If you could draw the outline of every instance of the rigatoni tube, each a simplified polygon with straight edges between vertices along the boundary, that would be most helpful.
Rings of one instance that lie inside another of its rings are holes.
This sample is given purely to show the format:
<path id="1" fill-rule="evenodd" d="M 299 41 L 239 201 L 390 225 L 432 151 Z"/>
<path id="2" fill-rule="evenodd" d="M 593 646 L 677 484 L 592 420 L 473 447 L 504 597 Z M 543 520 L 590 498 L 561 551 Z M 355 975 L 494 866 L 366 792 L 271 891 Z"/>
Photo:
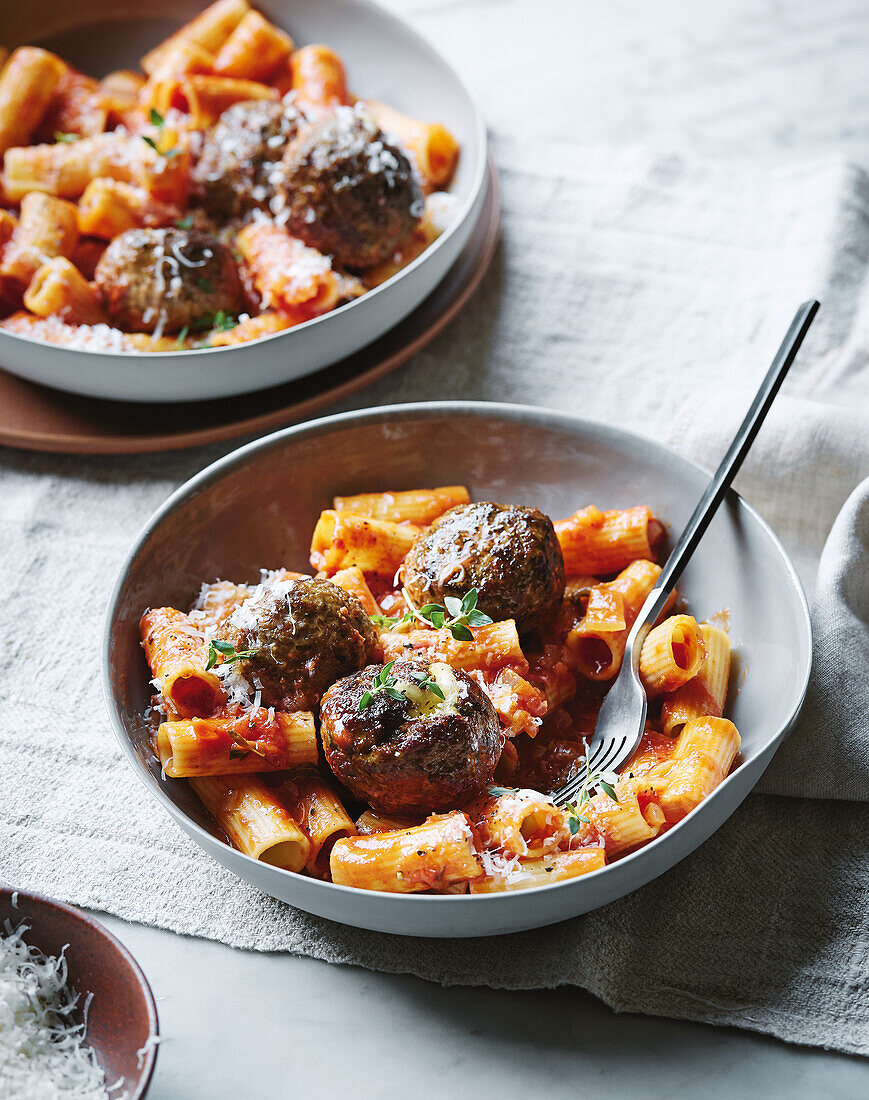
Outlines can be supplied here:
<path id="1" fill-rule="evenodd" d="M 275 792 L 254 776 L 235 775 L 220 777 L 203 777 L 190 779 L 191 784 L 211 815 L 236 848 L 259 861 L 292 871 L 301 871 L 307 863 L 310 847 L 309 841 Z"/>

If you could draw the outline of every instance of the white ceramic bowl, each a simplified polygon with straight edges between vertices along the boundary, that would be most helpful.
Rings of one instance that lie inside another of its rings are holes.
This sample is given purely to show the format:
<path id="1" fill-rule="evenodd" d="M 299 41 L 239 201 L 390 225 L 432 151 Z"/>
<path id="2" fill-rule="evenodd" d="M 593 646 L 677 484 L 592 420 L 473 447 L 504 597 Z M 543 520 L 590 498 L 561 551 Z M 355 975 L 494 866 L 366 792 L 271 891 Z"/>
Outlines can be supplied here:
<path id="1" fill-rule="evenodd" d="M 487 177 L 487 140 L 484 120 L 470 91 L 442 57 L 413 30 L 369 0 L 256 0 L 255 6 L 302 44 L 325 41 L 345 58 L 352 90 L 365 97 L 383 100 L 411 115 L 444 123 L 462 145 L 458 169 L 450 189 L 459 201 L 455 222 L 421 256 L 380 287 L 326 315 L 256 342 L 236 347 L 140 355 L 78 350 L 45 343 L 0 330 L 0 367 L 33 381 L 84 395 L 122 400 L 177 402 L 224 397 L 270 387 L 310 373 L 358 351 L 395 326 L 430 294 L 461 253 L 483 208 Z M 44 44 L 90 74 L 99 75 L 116 68 L 133 67 L 148 49 L 204 7 L 204 0 L 149 0 L 146 19 L 137 0 L 91 0 L 84 6 L 56 0 L 33 0 L 4 12 L 3 42 L 11 47 L 26 43 Z"/>
<path id="2" fill-rule="evenodd" d="M 811 627 L 805 597 L 793 567 L 773 532 L 737 494 L 731 492 L 686 570 L 679 588 L 699 618 L 728 609 L 737 659 L 729 712 L 743 737 L 740 765 L 706 801 L 666 834 L 605 869 L 550 886 L 494 895 L 420 896 L 367 892 L 334 885 L 264 865 L 225 845 L 185 781 L 162 779 L 140 716 L 150 698 L 149 675 L 139 644 L 138 621 L 145 606 L 189 606 L 205 578 L 258 579 L 260 567 L 306 569 L 311 532 L 321 508 L 330 506 L 333 494 L 463 483 L 475 498 L 534 505 L 559 518 L 590 502 L 604 508 L 646 503 L 678 533 L 690 514 L 709 477 L 699 468 L 643 437 L 543 409 L 473 402 L 446 402 L 395 406 L 324 418 L 270 435 L 223 458 L 183 485 L 148 522 L 124 566 L 108 609 L 103 656 L 104 687 L 111 718 L 127 758 L 153 795 L 190 836 L 221 863 L 263 891 L 309 912 L 348 924 L 398 934 L 465 937 L 510 932 L 548 924 L 595 908 L 650 882 L 702 843 L 730 816 L 757 781 L 797 715 L 806 690 L 811 661 Z"/>

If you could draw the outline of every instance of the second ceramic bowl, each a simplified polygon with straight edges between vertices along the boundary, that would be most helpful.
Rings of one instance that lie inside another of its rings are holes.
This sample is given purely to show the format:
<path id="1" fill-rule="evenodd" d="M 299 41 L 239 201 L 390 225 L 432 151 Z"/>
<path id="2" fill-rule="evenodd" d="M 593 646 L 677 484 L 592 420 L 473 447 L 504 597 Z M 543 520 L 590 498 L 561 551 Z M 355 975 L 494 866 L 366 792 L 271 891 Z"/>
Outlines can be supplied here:
<path id="1" fill-rule="evenodd" d="M 359 351 L 399 323 L 433 291 L 465 247 L 484 206 L 487 178 L 487 139 L 483 115 L 465 84 L 440 55 L 411 28 L 369 0 L 256 0 L 255 6 L 301 44 L 326 42 L 344 57 L 353 90 L 366 97 L 380 99 L 413 116 L 444 123 L 462 146 L 458 168 L 450 189 L 459 201 L 454 223 L 420 257 L 375 290 L 323 316 L 251 343 L 233 347 L 141 355 L 79 350 L 41 342 L 0 330 L 0 366 L 29 380 L 83 395 L 129 401 L 180 402 L 225 397 L 275 386 L 310 373 Z M 137 68 L 140 56 L 204 7 L 202 0 L 152 0 L 146 19 L 137 0 L 91 0 L 87 5 L 71 5 L 63 0 L 34 0 L 4 12 L 4 45 L 43 44 L 86 72 L 98 76 L 123 67 Z"/>

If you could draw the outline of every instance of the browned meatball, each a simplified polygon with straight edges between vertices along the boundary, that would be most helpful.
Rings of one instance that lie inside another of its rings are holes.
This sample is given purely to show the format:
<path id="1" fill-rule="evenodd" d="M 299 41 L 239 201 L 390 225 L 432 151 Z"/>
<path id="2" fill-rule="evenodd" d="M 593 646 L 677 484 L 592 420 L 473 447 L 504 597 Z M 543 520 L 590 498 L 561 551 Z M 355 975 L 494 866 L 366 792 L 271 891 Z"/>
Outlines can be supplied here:
<path id="1" fill-rule="evenodd" d="M 380 649 L 376 630 L 358 599 L 330 581 L 313 578 L 274 581 L 262 585 L 218 628 L 217 637 L 234 645 L 237 651 L 252 651 L 251 657 L 234 662 L 233 675 L 240 674 L 254 690 L 261 691 L 261 705 L 285 710 L 311 709 L 315 707 L 326 688 L 340 678 L 380 657 Z"/>
<path id="2" fill-rule="evenodd" d="M 412 814 L 442 811 L 462 806 L 481 793 L 491 779 L 501 751 L 501 735 L 497 716 L 487 696 L 470 676 L 445 664 L 414 658 L 394 662 L 388 682 L 401 697 L 395 697 L 382 690 L 375 692 L 367 708 L 359 710 L 365 691 L 372 692 L 383 666 L 373 665 L 332 685 L 321 703 L 321 732 L 326 759 L 336 777 L 358 797 L 383 813 Z M 430 677 L 446 698 L 442 699 L 419 684 Z"/>
<path id="3" fill-rule="evenodd" d="M 104 307 L 113 324 L 126 331 L 171 333 L 195 324 L 220 311 L 237 313 L 243 306 L 243 294 L 236 263 L 230 250 L 208 234 L 199 230 L 161 229 L 130 229 L 114 239 L 100 258 L 95 271 L 95 281 Z"/>
<path id="4" fill-rule="evenodd" d="M 564 594 L 565 576 L 563 556 L 551 520 L 539 510 L 489 502 L 479 502 L 454 507 L 437 519 L 428 532 L 417 539 L 406 559 L 404 569 L 405 586 L 418 606 L 432 602 L 443 603 L 445 596 L 462 597 L 472 589 L 478 590 L 477 608 L 496 621 L 514 618 L 520 633 L 540 627 L 554 612 Z"/>
<path id="5" fill-rule="evenodd" d="M 206 139 L 194 173 L 199 199 L 211 215 L 221 221 L 243 216 L 254 208 L 267 209 L 274 196 L 282 173 L 281 163 L 287 144 L 296 136 L 304 118 L 292 104 L 270 100 L 252 100 L 237 103 L 223 112 L 213 130 Z"/>
<path id="6" fill-rule="evenodd" d="M 365 108 L 340 107 L 300 133 L 287 149 L 283 164 L 286 174 L 288 229 L 303 241 L 351 269 L 364 269 L 386 260 L 413 230 L 424 210 L 423 195 L 404 150 L 384 135 Z"/>

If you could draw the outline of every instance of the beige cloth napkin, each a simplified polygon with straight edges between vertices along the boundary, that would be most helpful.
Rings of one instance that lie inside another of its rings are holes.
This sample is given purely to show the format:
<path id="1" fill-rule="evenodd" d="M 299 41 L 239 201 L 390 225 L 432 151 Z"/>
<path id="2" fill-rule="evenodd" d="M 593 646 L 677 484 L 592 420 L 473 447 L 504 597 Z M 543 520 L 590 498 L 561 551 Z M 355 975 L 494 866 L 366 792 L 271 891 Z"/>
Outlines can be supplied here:
<path id="1" fill-rule="evenodd" d="M 869 249 L 869 189 L 861 172 L 830 162 L 760 171 L 691 164 L 677 157 L 550 146 L 536 151 L 499 140 L 505 190 L 504 246 L 481 291 L 451 328 L 408 366 L 341 407 L 440 397 L 477 397 L 542 404 L 634 427 L 713 467 L 800 300 L 817 295 L 825 307 L 797 368 L 739 481 L 744 492 L 781 533 L 815 594 L 816 666 L 806 715 L 765 776 L 763 786 L 701 850 L 636 894 L 555 928 L 471 942 L 409 940 L 340 927 L 271 900 L 232 877 L 187 840 L 132 776 L 115 745 L 100 697 L 98 667 L 102 615 L 115 573 L 143 520 L 173 487 L 228 447 L 166 455 L 98 459 L 0 452 L 0 877 L 95 909 L 247 948 L 282 950 L 452 983 L 527 989 L 574 982 L 616 1008 L 730 1024 L 846 1051 L 869 1053 L 869 831 L 866 566 L 869 415 L 863 286 Z"/>

